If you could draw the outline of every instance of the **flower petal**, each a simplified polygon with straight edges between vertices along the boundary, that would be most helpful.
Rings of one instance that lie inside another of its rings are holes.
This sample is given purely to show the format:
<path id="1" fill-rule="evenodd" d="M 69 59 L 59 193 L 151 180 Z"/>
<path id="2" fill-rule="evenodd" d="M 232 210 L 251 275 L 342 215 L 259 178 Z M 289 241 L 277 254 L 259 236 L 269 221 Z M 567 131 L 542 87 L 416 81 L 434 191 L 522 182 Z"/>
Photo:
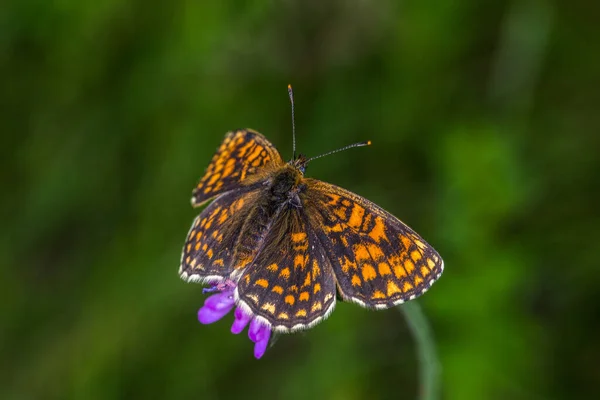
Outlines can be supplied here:
<path id="1" fill-rule="evenodd" d="M 271 332 L 270 329 L 267 328 L 266 332 L 264 333 L 264 337 L 258 341 L 256 343 L 254 347 L 254 354 L 255 358 L 260 359 L 265 353 L 268 345 Z"/>
<path id="2" fill-rule="evenodd" d="M 203 292 L 207 292 L 222 291 L 209 296 L 205 301 L 203 306 L 198 310 L 198 319 L 200 323 L 209 324 L 214 322 L 222 318 L 234 308 L 235 304 L 233 293 L 235 287 L 227 286 L 223 290 L 217 284 Z M 259 322 L 253 315 L 245 312 L 239 306 L 234 313 L 235 320 L 231 328 L 232 333 L 237 334 L 243 331 L 249 323 L 248 337 L 255 343 L 254 350 L 254 354 L 255 358 L 260 359 L 265 353 L 270 339 L 271 333 L 270 326 Z"/>
<path id="3" fill-rule="evenodd" d="M 252 316 L 245 313 L 242 309 L 238 307 L 234 311 L 235 320 L 231 328 L 231 333 L 238 334 L 242 332 L 248 324 L 252 318 Z"/>
<path id="4" fill-rule="evenodd" d="M 231 291 L 225 291 L 220 293 L 209 296 L 205 301 L 204 306 L 213 310 L 214 311 L 218 311 L 224 309 L 231 310 L 234 304 L 234 300 L 233 295 Z"/>
<path id="5" fill-rule="evenodd" d="M 256 319 L 252 319 L 248 332 L 249 339 L 256 343 L 257 342 L 263 338 L 264 334 L 264 328 L 269 328 L 262 324 L 257 321 Z"/>
<path id="6" fill-rule="evenodd" d="M 234 305 L 233 295 L 231 296 L 227 293 L 223 292 L 218 294 L 213 295 L 206 299 L 203 307 L 198 310 L 198 319 L 201 324 L 209 324 L 215 322 L 223 317 L 230 312 Z"/>

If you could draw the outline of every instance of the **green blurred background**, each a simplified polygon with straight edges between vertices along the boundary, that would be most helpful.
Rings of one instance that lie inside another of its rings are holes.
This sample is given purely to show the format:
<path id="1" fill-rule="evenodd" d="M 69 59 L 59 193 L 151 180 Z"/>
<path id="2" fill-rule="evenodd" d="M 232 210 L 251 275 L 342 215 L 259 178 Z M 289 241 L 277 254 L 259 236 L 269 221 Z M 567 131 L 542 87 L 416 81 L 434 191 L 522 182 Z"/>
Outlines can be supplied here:
<path id="1" fill-rule="evenodd" d="M 599 203 L 600 141 L 600 6 L 590 1 L 479 1 L 445 2 L 341 0 L 331 1 L 74 1 L 9 0 L 0 5 L 0 173 L 2 177 L 0 257 L 0 368 L 0 399 L 250 398 L 317 399 L 416 399 L 420 386 L 415 341 L 401 311 L 372 312 L 342 303 L 327 321 L 308 332 L 281 337 L 261 360 L 254 360 L 250 340 L 229 334 L 231 316 L 209 327 L 198 324 L 195 313 L 204 301 L 200 285 L 182 283 L 177 274 L 181 246 L 197 211 L 189 205 L 190 194 L 227 130 L 249 127 L 264 133 L 289 160 L 292 142 L 287 83 L 295 86 L 298 150 L 311 156 L 354 142 L 371 139 L 373 147 L 352 150 L 314 162 L 306 174 L 343 186 L 380 204 L 420 232 L 445 258 L 446 270 L 440 281 L 419 301 L 432 327 L 441 368 L 443 399 L 554 399 L 597 398 L 600 377 Z"/>

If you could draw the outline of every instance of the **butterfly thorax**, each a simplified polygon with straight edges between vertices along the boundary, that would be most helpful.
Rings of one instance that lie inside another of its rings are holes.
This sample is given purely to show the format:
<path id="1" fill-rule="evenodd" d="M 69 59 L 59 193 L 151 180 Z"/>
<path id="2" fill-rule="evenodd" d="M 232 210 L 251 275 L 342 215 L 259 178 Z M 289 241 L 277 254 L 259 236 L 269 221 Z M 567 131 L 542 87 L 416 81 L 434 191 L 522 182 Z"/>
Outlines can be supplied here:
<path id="1" fill-rule="evenodd" d="M 269 182 L 269 189 L 271 201 L 279 205 L 288 201 L 293 200 L 297 197 L 301 184 L 302 179 L 303 177 L 301 172 L 293 165 L 287 164 L 274 174 L 273 178 Z"/>

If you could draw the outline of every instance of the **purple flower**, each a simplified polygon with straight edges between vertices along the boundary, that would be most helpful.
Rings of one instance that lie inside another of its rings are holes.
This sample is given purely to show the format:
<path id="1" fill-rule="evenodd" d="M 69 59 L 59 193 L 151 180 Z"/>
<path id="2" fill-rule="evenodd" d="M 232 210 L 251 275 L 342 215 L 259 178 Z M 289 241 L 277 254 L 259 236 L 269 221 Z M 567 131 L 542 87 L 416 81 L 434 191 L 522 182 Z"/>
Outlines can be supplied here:
<path id="1" fill-rule="evenodd" d="M 203 292 L 219 292 L 208 297 L 205 301 L 204 306 L 199 309 L 198 314 L 198 319 L 201 324 L 209 324 L 218 321 L 231 311 L 235 305 L 234 296 L 235 283 L 231 281 L 226 282 L 214 285 L 210 288 L 203 289 Z M 235 334 L 241 333 L 249 323 L 248 337 L 255 343 L 254 350 L 254 354 L 255 358 L 260 359 L 266 351 L 270 339 L 271 331 L 269 327 L 259 322 L 254 318 L 239 307 L 236 307 L 234 314 L 235 319 L 230 331 Z"/>

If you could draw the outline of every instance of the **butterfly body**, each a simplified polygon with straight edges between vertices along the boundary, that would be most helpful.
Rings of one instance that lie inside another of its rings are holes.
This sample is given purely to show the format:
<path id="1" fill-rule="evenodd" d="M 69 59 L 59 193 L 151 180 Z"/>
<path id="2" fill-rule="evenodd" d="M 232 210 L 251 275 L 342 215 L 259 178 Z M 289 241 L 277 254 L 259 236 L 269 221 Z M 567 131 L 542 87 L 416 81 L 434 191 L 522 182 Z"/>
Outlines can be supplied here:
<path id="1" fill-rule="evenodd" d="M 299 206 L 299 192 L 304 191 L 306 187 L 302 182 L 303 177 L 299 169 L 289 164 L 287 164 L 276 172 L 273 178 L 265 183 L 269 186 L 269 192 L 274 207 L 281 207 L 289 203 Z"/>
<path id="2" fill-rule="evenodd" d="M 179 273 L 183 280 L 207 283 L 233 281 L 236 285 L 234 294 L 237 305 L 276 331 L 286 332 L 309 328 L 333 312 L 338 297 L 372 309 L 385 309 L 414 298 L 425 292 L 442 273 L 443 261 L 437 252 L 409 227 L 370 201 L 339 187 L 304 176 L 307 160 L 303 155 L 286 163 L 264 136 L 252 130 L 239 130 L 228 134 L 193 193 L 192 204 L 198 206 L 214 199 L 195 220 L 184 246 Z"/>

